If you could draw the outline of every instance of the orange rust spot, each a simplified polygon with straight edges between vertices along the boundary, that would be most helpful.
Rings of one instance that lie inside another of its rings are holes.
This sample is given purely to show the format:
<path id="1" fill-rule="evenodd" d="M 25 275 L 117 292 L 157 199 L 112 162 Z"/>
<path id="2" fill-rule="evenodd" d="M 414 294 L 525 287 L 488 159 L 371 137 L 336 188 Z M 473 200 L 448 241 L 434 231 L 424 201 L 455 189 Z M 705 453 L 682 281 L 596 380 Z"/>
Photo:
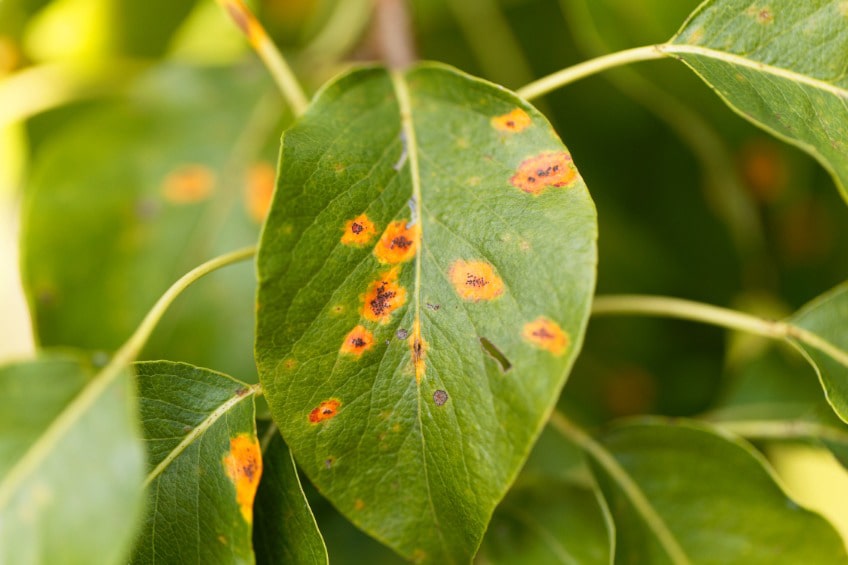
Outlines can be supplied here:
<path id="1" fill-rule="evenodd" d="M 416 382 L 419 383 L 424 376 L 426 367 L 425 359 L 429 345 L 421 334 L 420 323 L 417 318 L 414 322 L 412 331 L 408 341 L 415 371 Z"/>
<path id="2" fill-rule="evenodd" d="M 294 369 L 297 365 L 298 363 L 296 359 L 292 358 L 288 358 L 283 362 L 283 366 L 287 369 L 290 370 Z"/>
<path id="3" fill-rule="evenodd" d="M 516 108 L 508 113 L 491 118 L 491 124 L 496 130 L 508 132 L 519 132 L 531 125 L 532 121 L 528 114 L 520 108 Z"/>
<path id="4" fill-rule="evenodd" d="M 274 166 L 267 162 L 262 161 L 255 164 L 248 170 L 247 177 L 247 183 L 245 189 L 245 203 L 248 213 L 253 220 L 259 223 L 264 221 L 269 211 L 272 200 L 275 184 L 276 172 Z"/>
<path id="5" fill-rule="evenodd" d="M 230 449 L 223 459 L 223 465 L 227 475 L 235 485 L 236 491 L 236 499 L 245 522 L 252 523 L 253 511 L 253 503 L 262 472 L 262 464 L 261 449 L 256 436 L 244 433 L 230 439 Z"/>
<path id="6" fill-rule="evenodd" d="M 357 499 L 354 504 L 354 509 L 358 511 L 364 509 L 365 507 L 365 503 L 362 499 Z"/>
<path id="7" fill-rule="evenodd" d="M 392 268 L 370 284 L 363 298 L 364 303 L 362 313 L 366 320 L 384 323 L 388 321 L 392 313 L 406 302 L 406 289 L 397 284 L 398 268 Z"/>
<path id="8" fill-rule="evenodd" d="M 320 423 L 320 422 L 331 419 L 337 415 L 341 403 L 335 399 L 331 399 L 320 403 L 318 407 L 312 410 L 309 415 L 309 421 L 314 424 Z"/>
<path id="9" fill-rule="evenodd" d="M 394 264 L 404 262 L 410 260 L 416 253 L 420 232 L 418 223 L 408 228 L 406 220 L 392 221 L 382 235 L 374 250 L 374 254 L 381 263 Z"/>
<path id="10" fill-rule="evenodd" d="M 541 315 L 535 320 L 524 325 L 522 336 L 533 345 L 539 348 L 544 349 L 558 356 L 566 352 L 570 344 L 570 339 L 567 333 L 565 333 L 557 323 Z"/>
<path id="11" fill-rule="evenodd" d="M 572 182 L 576 177 L 576 172 L 573 166 L 571 157 L 567 152 L 561 151 L 559 152 L 545 152 L 537 156 L 524 160 L 520 165 L 517 171 L 509 180 L 512 185 L 527 193 L 536 195 L 541 193 L 548 187 L 562 187 Z"/>
<path id="12" fill-rule="evenodd" d="M 344 354 L 351 354 L 359 356 L 373 346 L 374 342 L 373 334 L 361 325 L 357 325 L 346 336 L 339 351 Z"/>
<path id="13" fill-rule="evenodd" d="M 376 232 L 375 226 L 365 214 L 360 215 L 346 222 L 344 228 L 344 232 L 341 238 L 341 243 L 348 245 L 355 245 L 360 246 L 369 243 L 373 238 Z"/>
<path id="14" fill-rule="evenodd" d="M 188 204 L 203 201 L 211 195 L 215 182 L 215 173 L 204 165 L 194 164 L 187 164 L 178 168 L 167 175 L 163 182 L 162 193 L 165 199 L 175 204 Z"/>
<path id="15" fill-rule="evenodd" d="M 472 261 L 456 260 L 451 266 L 448 273 L 449 278 L 459 296 L 463 299 L 469 301 L 492 300 L 503 294 L 504 286 L 502 279 L 496 274 L 492 265 L 484 261 Z"/>

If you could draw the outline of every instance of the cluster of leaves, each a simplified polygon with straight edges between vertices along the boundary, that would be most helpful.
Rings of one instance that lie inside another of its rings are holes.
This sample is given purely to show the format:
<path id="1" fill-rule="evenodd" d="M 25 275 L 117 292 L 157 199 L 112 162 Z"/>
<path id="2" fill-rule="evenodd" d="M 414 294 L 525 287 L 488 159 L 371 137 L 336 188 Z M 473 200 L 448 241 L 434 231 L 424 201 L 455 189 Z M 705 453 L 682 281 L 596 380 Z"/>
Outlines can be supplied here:
<path id="1" fill-rule="evenodd" d="M 848 9 L 843 1 L 707 0 L 669 41 L 590 62 L 512 92 L 444 65 L 424 62 L 403 70 L 359 66 L 325 84 L 294 123 L 260 68 L 248 63 L 217 69 L 164 65 L 145 71 L 121 97 L 80 109 L 39 150 L 28 182 L 23 234 L 23 277 L 41 352 L 37 359 L 0 366 L 0 563 L 157 561 L 325 563 L 339 561 L 483 562 L 526 563 L 848 562 L 844 541 L 824 518 L 795 504 L 778 485 L 768 461 L 747 439 L 798 439 L 819 443 L 848 462 L 848 332 L 848 286 L 838 286 L 781 322 L 669 298 L 595 297 L 599 223 L 583 177 L 548 119 L 528 101 L 562 84 L 621 62 L 670 57 L 689 66 L 741 116 L 817 158 L 847 200 Z M 598 314 L 640 311 L 706 321 L 775 338 L 780 344 L 727 364 L 737 387 L 703 417 L 620 419 L 593 436 L 574 422 L 594 416 L 560 393 L 582 348 L 592 304 Z M 255 278 L 244 264 L 202 279 L 162 318 L 163 311 L 190 283 L 252 251 L 219 254 L 259 239 Z M 276 137 L 284 131 L 275 173 Z"/>

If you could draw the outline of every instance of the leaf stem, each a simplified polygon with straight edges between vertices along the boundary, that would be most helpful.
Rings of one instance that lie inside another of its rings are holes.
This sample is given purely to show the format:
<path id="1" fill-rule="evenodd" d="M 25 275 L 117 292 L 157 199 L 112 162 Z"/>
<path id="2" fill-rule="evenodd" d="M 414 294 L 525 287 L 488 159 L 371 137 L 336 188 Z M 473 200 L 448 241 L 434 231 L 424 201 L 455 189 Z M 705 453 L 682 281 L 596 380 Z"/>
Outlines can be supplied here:
<path id="1" fill-rule="evenodd" d="M 752 439 L 800 439 L 813 438 L 848 444 L 848 432 L 820 423 L 800 420 L 740 420 L 736 421 L 708 420 L 712 425 L 737 435 Z"/>
<path id="2" fill-rule="evenodd" d="M 652 531 L 672 562 L 679 565 L 691 563 L 688 558 L 661 517 L 657 513 L 641 489 L 612 455 L 589 435 L 571 422 L 566 416 L 556 411 L 551 415 L 550 422 L 551 426 L 564 437 L 577 445 L 602 468 L 608 473 L 611 479 L 615 482 L 632 505 L 634 509 L 644 520 L 648 528 Z"/>
<path id="3" fill-rule="evenodd" d="M 629 49 L 598 57 L 561 70 L 530 83 L 517 90 L 516 93 L 527 100 L 532 100 L 578 80 L 612 68 L 635 62 L 659 59 L 667 56 L 658 45 L 650 45 L 641 47 Z"/>
<path id="4" fill-rule="evenodd" d="M 301 116 L 308 106 L 308 100 L 299 82 L 282 54 L 270 38 L 264 28 L 255 16 L 242 0 L 217 0 L 247 38 L 251 45 L 260 57 L 296 116 Z"/>
<path id="5" fill-rule="evenodd" d="M 133 334 L 115 354 L 109 365 L 123 366 L 133 361 L 138 355 L 157 324 L 174 300 L 188 287 L 202 277 L 222 267 L 253 257 L 256 252 L 256 247 L 252 246 L 230 252 L 214 258 L 196 267 L 184 275 L 171 286 L 158 300 L 151 309 Z"/>

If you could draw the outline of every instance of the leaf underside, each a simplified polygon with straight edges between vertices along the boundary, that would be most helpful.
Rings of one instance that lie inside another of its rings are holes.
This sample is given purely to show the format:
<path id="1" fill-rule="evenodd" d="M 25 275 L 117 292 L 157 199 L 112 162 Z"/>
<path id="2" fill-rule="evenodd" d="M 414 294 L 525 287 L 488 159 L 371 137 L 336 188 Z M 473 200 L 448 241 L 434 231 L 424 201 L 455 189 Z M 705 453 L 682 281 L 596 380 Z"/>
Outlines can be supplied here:
<path id="1" fill-rule="evenodd" d="M 284 135 L 277 191 L 260 246 L 256 358 L 273 416 L 296 459 L 313 483 L 353 522 L 407 558 L 423 561 L 467 562 L 474 554 L 493 510 L 514 478 L 557 397 L 581 343 L 595 277 L 597 220 L 591 199 L 564 146 L 541 114 L 511 93 L 443 66 L 424 64 L 398 75 L 376 67 L 355 71 L 324 88 L 301 120 Z"/>

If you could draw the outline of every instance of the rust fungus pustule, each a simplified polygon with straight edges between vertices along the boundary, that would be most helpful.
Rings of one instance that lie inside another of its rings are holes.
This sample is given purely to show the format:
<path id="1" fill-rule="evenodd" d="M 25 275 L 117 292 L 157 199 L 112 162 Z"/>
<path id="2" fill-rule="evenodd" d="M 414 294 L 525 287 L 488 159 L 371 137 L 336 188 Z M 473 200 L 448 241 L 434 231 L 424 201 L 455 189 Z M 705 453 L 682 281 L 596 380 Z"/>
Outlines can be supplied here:
<path id="1" fill-rule="evenodd" d="M 508 113 L 491 118 L 492 127 L 498 131 L 511 132 L 515 133 L 520 132 L 530 126 L 532 122 L 530 117 L 522 108 L 516 108 Z"/>
<path id="2" fill-rule="evenodd" d="M 570 339 L 567 333 L 555 322 L 543 316 L 541 316 L 536 319 L 525 324 L 521 335 L 534 346 L 548 351 L 558 356 L 563 354 L 568 350 L 570 343 Z"/>
<path id="3" fill-rule="evenodd" d="M 341 238 L 341 243 L 347 245 L 352 245 L 359 246 L 367 244 L 371 242 L 376 234 L 376 228 L 373 222 L 369 219 L 367 215 L 363 213 L 356 217 L 346 222 L 344 226 L 344 232 Z"/>
<path id="4" fill-rule="evenodd" d="M 573 166 L 571 156 L 565 151 L 545 152 L 539 155 L 524 160 L 519 166 L 517 172 L 509 179 L 512 185 L 527 193 L 535 195 L 542 193 L 547 187 L 562 187 L 572 182 L 576 177 L 576 172 Z"/>
<path id="5" fill-rule="evenodd" d="M 398 284 L 397 280 L 398 274 L 398 268 L 392 268 L 370 284 L 363 298 L 363 307 L 362 314 L 365 319 L 374 322 L 386 323 L 390 318 L 393 312 L 404 304 L 406 299 L 406 289 Z"/>
<path id="6" fill-rule="evenodd" d="M 167 201 L 176 204 L 188 204 L 200 202 L 210 197 L 213 191 L 216 179 L 215 174 L 210 168 L 199 164 L 187 164 L 179 167 L 168 174 L 165 178 L 162 185 L 162 194 Z"/>
<path id="7" fill-rule="evenodd" d="M 249 215 L 255 222 L 260 223 L 264 221 L 269 211 L 272 200 L 275 184 L 276 171 L 273 165 L 265 161 L 255 163 L 248 171 L 247 176 L 247 182 L 245 188 L 245 205 Z"/>
<path id="8" fill-rule="evenodd" d="M 381 263 L 394 264 L 405 262 L 413 258 L 417 250 L 420 232 L 418 223 L 409 227 L 406 220 L 392 221 L 380 238 L 374 249 L 374 254 Z"/>
<path id="9" fill-rule="evenodd" d="M 339 407 L 341 406 L 341 402 L 335 399 L 330 399 L 320 403 L 319 406 L 312 410 L 309 415 L 309 420 L 312 424 L 316 424 L 331 419 L 337 415 Z"/>
<path id="10" fill-rule="evenodd" d="M 262 464 L 261 449 L 257 438 L 249 434 L 240 434 L 230 439 L 230 449 L 223 459 L 223 465 L 226 473 L 235 486 L 237 502 L 244 520 L 252 524 L 253 512 L 253 503 L 262 473 Z"/>
<path id="11" fill-rule="evenodd" d="M 374 342 L 373 334 L 362 325 L 356 325 L 346 336 L 340 349 L 341 353 L 359 356 L 373 346 Z"/>
<path id="12" fill-rule="evenodd" d="M 429 346 L 421 332 L 419 320 L 416 320 L 408 338 L 408 342 L 415 372 L 416 382 L 420 382 L 424 376 L 426 368 L 426 357 Z"/>
<path id="13" fill-rule="evenodd" d="M 470 301 L 493 300 L 502 294 L 504 290 L 503 280 L 498 276 L 490 263 L 483 261 L 473 261 L 455 260 L 448 272 L 449 279 L 460 297 L 464 300 Z"/>

